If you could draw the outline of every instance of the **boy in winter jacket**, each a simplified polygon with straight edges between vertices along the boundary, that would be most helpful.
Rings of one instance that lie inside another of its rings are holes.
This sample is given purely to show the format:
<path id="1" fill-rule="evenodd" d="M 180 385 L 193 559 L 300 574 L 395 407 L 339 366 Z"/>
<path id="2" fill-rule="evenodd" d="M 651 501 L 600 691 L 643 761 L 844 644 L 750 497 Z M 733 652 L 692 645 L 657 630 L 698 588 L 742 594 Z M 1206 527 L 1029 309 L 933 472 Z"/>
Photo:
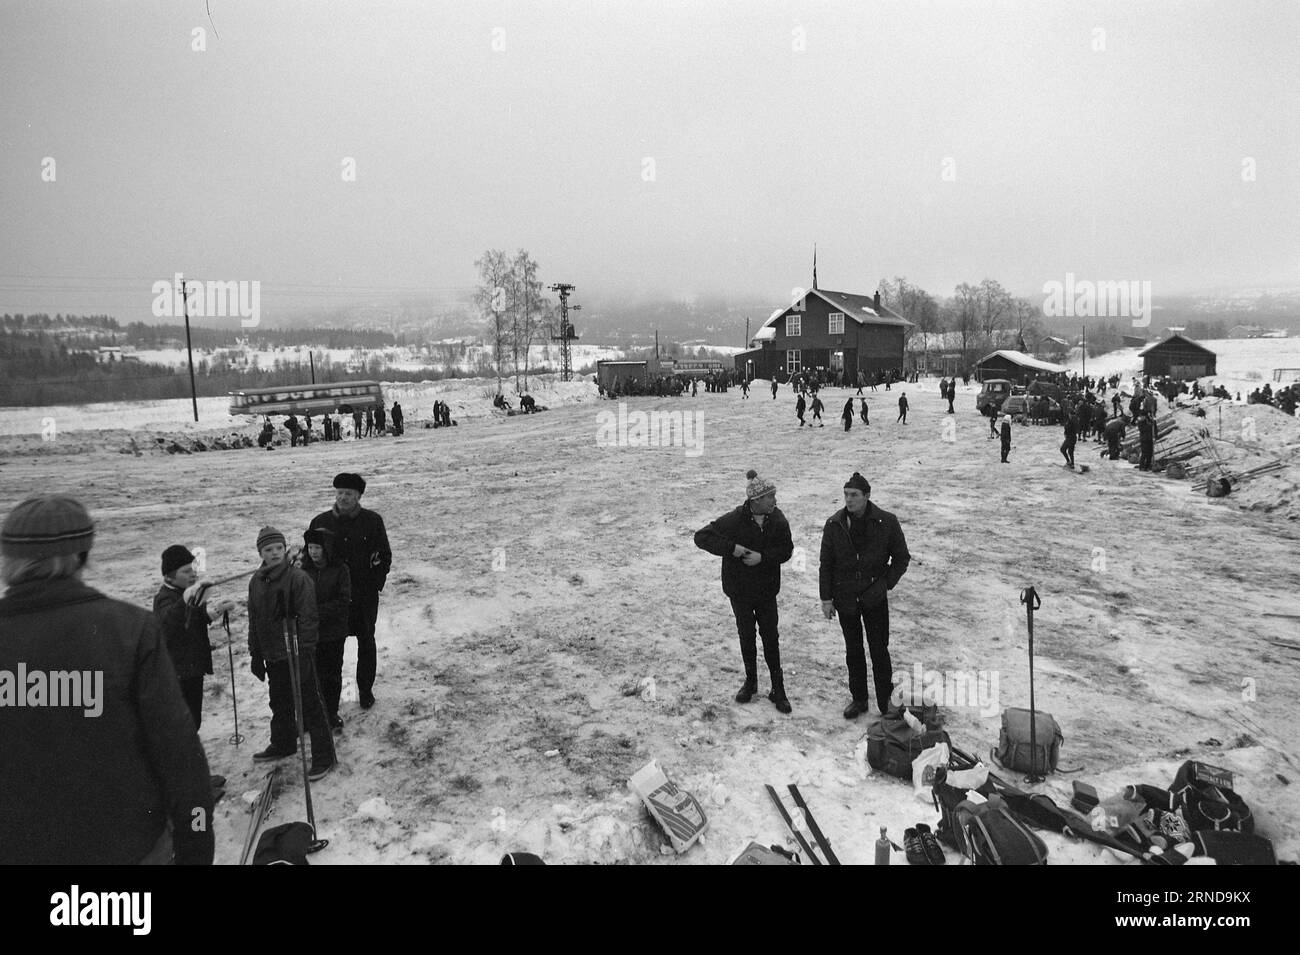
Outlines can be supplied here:
<path id="1" fill-rule="evenodd" d="M 183 545 L 172 545 L 162 553 L 163 584 L 154 599 L 153 610 L 159 621 L 170 658 L 175 668 L 182 694 L 197 729 L 201 726 L 204 676 L 213 673 L 208 632 L 209 624 L 237 605 L 231 598 L 224 598 L 208 606 L 205 598 L 210 581 L 198 581 L 194 566 L 195 556 Z"/>
<path id="2" fill-rule="evenodd" d="M 248 608 L 249 649 L 252 671 L 260 681 L 269 677 L 270 702 L 272 713 L 270 746 L 253 756 L 255 762 L 275 761 L 296 754 L 297 744 L 295 704 L 285 629 L 287 620 L 296 620 L 303 722 L 311 735 L 312 763 L 308 778 L 315 780 L 325 775 L 335 764 L 335 750 L 316 676 L 315 653 L 318 637 L 318 619 L 314 587 L 310 575 L 287 562 L 285 535 L 269 525 L 258 532 L 257 549 L 264 563 L 250 578 Z"/>
<path id="3" fill-rule="evenodd" d="M 306 556 L 302 563 L 302 570 L 313 580 L 318 618 L 318 641 L 316 649 L 317 670 L 327 718 L 334 733 L 341 732 L 343 723 L 338 714 L 341 691 L 345 641 L 348 631 L 351 585 L 349 567 L 336 556 L 336 534 L 328 528 L 320 527 L 305 532 Z"/>

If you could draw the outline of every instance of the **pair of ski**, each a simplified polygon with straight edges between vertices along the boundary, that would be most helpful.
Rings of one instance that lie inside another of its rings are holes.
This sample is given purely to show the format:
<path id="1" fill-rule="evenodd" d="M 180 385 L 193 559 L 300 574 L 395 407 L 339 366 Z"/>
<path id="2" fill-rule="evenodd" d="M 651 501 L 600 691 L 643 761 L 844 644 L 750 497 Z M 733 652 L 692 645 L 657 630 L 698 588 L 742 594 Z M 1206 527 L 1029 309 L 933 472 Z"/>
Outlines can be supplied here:
<path id="1" fill-rule="evenodd" d="M 789 784 L 788 788 L 803 825 L 798 824 L 782 800 L 777 791 L 771 784 L 766 784 L 766 790 L 789 831 L 799 846 L 804 856 L 815 865 L 841 865 L 812 814 L 796 784 Z M 819 856 L 807 839 L 805 832 L 810 833 L 825 862 Z"/>

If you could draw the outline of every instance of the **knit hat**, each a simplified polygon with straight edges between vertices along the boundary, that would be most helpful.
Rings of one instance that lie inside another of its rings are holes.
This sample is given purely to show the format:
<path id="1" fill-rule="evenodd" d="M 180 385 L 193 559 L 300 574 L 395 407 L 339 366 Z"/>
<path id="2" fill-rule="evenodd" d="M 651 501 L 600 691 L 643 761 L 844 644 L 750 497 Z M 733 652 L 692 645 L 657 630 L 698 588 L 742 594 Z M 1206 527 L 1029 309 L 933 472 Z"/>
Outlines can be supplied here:
<path id="1" fill-rule="evenodd" d="M 844 489 L 855 489 L 865 494 L 870 494 L 870 486 L 868 481 L 858 472 L 854 472 L 850 479 L 844 483 Z"/>
<path id="2" fill-rule="evenodd" d="M 170 576 L 177 570 L 194 562 L 196 558 L 184 545 L 171 545 L 163 551 L 161 571 L 164 577 Z"/>
<path id="3" fill-rule="evenodd" d="M 7 556 L 35 559 L 82 553 L 91 549 L 95 527 L 85 507 L 74 499 L 63 495 L 32 497 L 15 506 L 6 518 L 0 533 L 0 550 Z"/>
<path id="4" fill-rule="evenodd" d="M 777 489 L 774 483 L 766 479 L 759 477 L 756 471 L 751 469 L 745 474 L 748 480 L 747 487 L 747 500 L 754 500 L 770 494 L 774 494 Z"/>
<path id="5" fill-rule="evenodd" d="M 269 525 L 263 527 L 259 532 L 256 545 L 258 551 L 269 544 L 278 542 L 283 545 L 287 544 L 285 536 L 275 528 Z"/>
<path id="6" fill-rule="evenodd" d="M 333 483 L 333 487 L 337 489 L 349 489 L 356 490 L 359 495 L 364 493 L 366 486 L 365 480 L 358 474 L 344 472 L 335 476 Z"/>

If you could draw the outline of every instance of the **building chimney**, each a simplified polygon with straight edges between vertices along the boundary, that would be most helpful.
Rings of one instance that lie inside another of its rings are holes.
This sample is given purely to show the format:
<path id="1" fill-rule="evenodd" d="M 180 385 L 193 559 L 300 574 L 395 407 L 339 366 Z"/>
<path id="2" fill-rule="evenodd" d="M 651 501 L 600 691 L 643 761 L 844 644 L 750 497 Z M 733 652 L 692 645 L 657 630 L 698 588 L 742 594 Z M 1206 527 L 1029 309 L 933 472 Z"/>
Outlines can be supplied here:
<path id="1" fill-rule="evenodd" d="M 877 312 L 879 312 L 881 305 L 880 294 L 878 290 L 874 293 L 874 307 Z"/>

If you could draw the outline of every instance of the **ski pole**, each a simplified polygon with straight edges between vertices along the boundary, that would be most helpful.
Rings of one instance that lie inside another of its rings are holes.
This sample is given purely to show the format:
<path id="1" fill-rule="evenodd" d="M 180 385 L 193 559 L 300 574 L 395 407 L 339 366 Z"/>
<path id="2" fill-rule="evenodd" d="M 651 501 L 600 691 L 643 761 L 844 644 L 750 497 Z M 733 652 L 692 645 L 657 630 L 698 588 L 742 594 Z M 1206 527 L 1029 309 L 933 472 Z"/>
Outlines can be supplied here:
<path id="1" fill-rule="evenodd" d="M 1026 782 L 1033 783 L 1041 782 L 1044 777 L 1038 773 L 1036 735 L 1036 713 L 1034 689 L 1033 660 L 1033 611 L 1042 605 L 1033 585 L 1022 591 L 1021 601 L 1027 608 L 1030 700 L 1031 771 L 1026 777 Z"/>
<path id="2" fill-rule="evenodd" d="M 233 658 L 232 640 L 229 622 L 229 613 L 223 611 L 222 624 L 227 636 L 227 648 L 230 667 L 230 675 L 232 690 L 232 704 L 234 712 L 234 734 L 229 738 L 229 742 L 237 746 L 245 739 L 238 731 L 238 718 L 235 673 Z"/>
<path id="3" fill-rule="evenodd" d="M 319 851 L 328 844 L 328 840 L 318 839 L 311 795 L 309 773 L 307 762 L 301 685 L 298 655 L 297 620 L 286 613 L 284 620 L 284 636 L 290 671 L 291 686 L 293 693 L 299 752 L 303 778 L 308 823 L 312 831 L 312 840 L 307 849 L 310 854 Z M 283 600 L 282 590 L 277 600 Z"/>

